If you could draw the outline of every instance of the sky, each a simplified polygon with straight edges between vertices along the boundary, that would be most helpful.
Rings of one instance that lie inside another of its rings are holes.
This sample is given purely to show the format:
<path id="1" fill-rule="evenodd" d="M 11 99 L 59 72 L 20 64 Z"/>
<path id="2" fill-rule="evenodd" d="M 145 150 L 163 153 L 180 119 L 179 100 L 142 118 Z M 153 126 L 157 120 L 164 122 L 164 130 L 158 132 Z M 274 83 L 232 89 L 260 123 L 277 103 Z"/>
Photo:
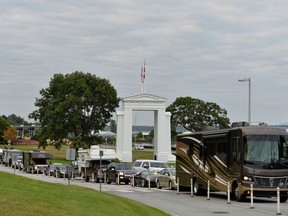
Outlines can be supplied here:
<path id="1" fill-rule="evenodd" d="M 39 91 L 43 88 L 47 88 L 52 77 L 57 73 L 67 74 L 76 71 L 88 72 L 109 80 L 117 91 L 118 97 L 122 98 L 141 93 L 142 86 L 140 76 L 141 67 L 146 58 L 146 75 L 145 84 L 147 93 L 166 98 L 167 107 L 178 97 L 190 97 L 216 103 L 221 107 L 226 109 L 231 122 L 248 121 L 248 104 L 249 88 L 248 82 L 238 82 L 243 78 L 251 78 L 251 121 L 272 124 L 280 124 L 288 122 L 288 27 L 288 0 L 282 0 L 156 0 L 56 0 L 0 0 L 0 115 L 8 115 L 15 114 L 28 120 L 28 114 L 37 109 L 34 105 L 36 98 L 40 97 Z M 153 113 L 134 112 L 135 125 L 152 125 Z"/>

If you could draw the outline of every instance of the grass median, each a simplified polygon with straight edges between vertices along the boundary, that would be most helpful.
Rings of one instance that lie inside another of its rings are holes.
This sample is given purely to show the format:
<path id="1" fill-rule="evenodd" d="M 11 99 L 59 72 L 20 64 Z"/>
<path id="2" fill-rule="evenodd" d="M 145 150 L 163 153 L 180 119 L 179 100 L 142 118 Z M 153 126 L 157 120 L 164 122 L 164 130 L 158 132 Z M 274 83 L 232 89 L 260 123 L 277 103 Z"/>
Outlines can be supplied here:
<path id="1" fill-rule="evenodd" d="M 84 188 L 77 186 L 67 186 L 59 184 L 54 184 L 30 179 L 2 172 L 0 172 L 0 208 L 1 216 L 52 216 L 61 216 L 65 215 L 74 216 L 125 216 L 129 215 L 138 216 L 148 216 L 152 215 L 163 216 L 167 216 L 168 214 L 155 208 L 127 199 L 103 192 L 96 191 L 92 189 Z"/>

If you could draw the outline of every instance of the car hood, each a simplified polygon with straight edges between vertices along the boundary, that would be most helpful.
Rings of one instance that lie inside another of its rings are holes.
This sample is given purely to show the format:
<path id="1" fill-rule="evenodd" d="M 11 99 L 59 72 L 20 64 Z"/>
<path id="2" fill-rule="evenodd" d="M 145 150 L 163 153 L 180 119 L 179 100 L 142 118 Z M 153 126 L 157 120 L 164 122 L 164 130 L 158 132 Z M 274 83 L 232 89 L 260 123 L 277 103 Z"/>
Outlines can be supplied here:
<path id="1" fill-rule="evenodd" d="M 136 171 L 134 170 L 116 170 L 119 172 L 123 172 L 124 174 L 133 175 L 131 174 L 136 174 Z"/>

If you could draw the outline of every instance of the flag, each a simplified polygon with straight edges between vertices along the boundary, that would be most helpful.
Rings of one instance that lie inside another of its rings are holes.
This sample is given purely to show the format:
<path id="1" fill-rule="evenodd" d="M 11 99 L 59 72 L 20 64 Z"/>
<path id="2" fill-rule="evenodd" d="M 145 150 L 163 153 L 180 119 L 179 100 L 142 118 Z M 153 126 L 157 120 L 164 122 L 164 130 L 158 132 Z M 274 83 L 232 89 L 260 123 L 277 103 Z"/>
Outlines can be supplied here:
<path id="1" fill-rule="evenodd" d="M 144 66 L 141 67 L 141 79 L 142 85 L 144 83 L 146 76 L 146 63 L 144 60 Z"/>

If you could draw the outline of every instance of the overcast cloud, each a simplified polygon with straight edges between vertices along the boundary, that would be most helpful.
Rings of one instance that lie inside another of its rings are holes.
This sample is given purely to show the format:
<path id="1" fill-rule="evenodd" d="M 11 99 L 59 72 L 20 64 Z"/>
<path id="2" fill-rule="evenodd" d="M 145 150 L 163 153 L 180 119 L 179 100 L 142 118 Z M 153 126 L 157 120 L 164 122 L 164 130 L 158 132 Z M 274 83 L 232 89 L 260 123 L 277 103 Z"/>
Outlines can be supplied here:
<path id="1" fill-rule="evenodd" d="M 288 39 L 288 0 L 282 0 L 177 0 L 82 0 L 45 0 L 0 0 L 0 115 L 17 114 L 28 120 L 28 114 L 35 110 L 34 102 L 41 89 L 49 87 L 49 81 L 56 72 L 65 74 L 77 71 L 89 72 L 103 78 L 107 78 L 116 89 L 120 98 L 141 93 L 140 69 L 145 58 L 147 75 L 146 82 L 147 93 L 167 98 L 167 107 L 178 97 L 189 96 L 216 103 L 227 109 L 230 122 L 248 120 L 248 82 L 237 82 L 238 79 L 251 77 L 252 82 L 252 112 L 251 121 L 261 121 L 273 124 L 288 122 Z M 137 119 L 137 125 L 148 124 L 140 115 Z"/>

